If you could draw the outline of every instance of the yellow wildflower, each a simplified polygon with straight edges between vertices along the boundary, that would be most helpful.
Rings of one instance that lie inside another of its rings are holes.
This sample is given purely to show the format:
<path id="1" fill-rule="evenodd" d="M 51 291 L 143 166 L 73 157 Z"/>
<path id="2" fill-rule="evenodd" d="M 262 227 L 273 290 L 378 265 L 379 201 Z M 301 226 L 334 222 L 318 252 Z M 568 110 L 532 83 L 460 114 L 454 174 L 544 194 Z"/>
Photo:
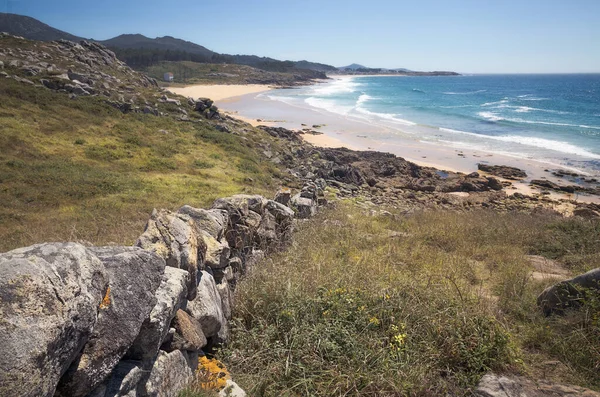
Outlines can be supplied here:
<path id="1" fill-rule="evenodd" d="M 371 317 L 369 320 L 369 325 L 379 326 L 380 322 L 376 317 Z"/>

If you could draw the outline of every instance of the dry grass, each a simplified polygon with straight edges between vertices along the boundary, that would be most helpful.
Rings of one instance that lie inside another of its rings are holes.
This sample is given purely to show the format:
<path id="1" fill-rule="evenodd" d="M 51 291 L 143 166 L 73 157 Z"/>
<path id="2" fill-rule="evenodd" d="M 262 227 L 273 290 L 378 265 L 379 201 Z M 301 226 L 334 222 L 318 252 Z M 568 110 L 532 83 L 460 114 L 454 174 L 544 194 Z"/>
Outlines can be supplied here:
<path id="1" fill-rule="evenodd" d="M 344 205 L 302 225 L 292 247 L 255 268 L 253 273 L 239 287 L 233 324 L 232 343 L 222 354 L 237 382 L 254 396 L 289 395 L 466 395 L 484 373 L 491 370 L 525 373 L 598 388 L 597 371 L 600 359 L 597 349 L 600 336 L 597 320 L 584 322 L 578 314 L 571 319 L 545 319 L 538 312 L 534 299 L 547 283 L 533 280 L 527 254 L 548 254 L 548 244 L 574 256 L 573 237 L 578 241 L 580 255 L 599 250 L 600 243 L 590 235 L 599 224 L 586 221 L 522 214 L 498 214 L 487 211 L 468 213 L 436 212 L 422 213 L 409 217 L 368 217 L 350 205 Z M 559 369 L 549 374 L 542 364 L 550 359 L 564 363 Z M 564 228 L 580 230 L 568 237 L 555 231 Z M 598 305 L 589 304 L 588 317 L 598 314 Z"/>

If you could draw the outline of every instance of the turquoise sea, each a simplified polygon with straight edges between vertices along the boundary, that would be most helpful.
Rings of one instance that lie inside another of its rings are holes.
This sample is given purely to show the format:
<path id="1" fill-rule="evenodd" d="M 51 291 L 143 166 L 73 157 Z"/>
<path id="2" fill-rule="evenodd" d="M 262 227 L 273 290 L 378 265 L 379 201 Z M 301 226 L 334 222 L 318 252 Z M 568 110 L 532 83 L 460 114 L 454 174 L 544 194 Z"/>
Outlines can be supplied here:
<path id="1" fill-rule="evenodd" d="M 600 173 L 600 74 L 580 75 L 474 75 L 451 77 L 424 77 L 382 76 L 338 77 L 327 83 L 290 90 L 276 90 L 265 94 L 270 99 L 323 112 L 329 112 L 376 125 L 385 126 L 389 133 L 388 139 L 407 135 L 424 142 L 464 149 L 473 149 L 516 157 L 533 159 L 552 165 L 560 165 L 577 169 L 592 174 Z"/>

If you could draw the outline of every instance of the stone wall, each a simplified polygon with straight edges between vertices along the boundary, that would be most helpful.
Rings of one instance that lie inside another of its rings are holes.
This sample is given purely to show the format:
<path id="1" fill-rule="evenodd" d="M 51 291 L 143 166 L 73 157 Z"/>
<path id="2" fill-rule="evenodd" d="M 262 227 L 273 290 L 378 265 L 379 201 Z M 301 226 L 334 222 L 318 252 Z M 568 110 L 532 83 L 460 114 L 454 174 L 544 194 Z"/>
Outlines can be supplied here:
<path id="1" fill-rule="evenodd" d="M 296 218 L 309 218 L 323 202 L 322 193 L 326 182 L 309 183 L 294 197 L 289 190 L 282 190 L 273 201 L 256 195 L 238 195 L 216 200 L 209 210 L 185 206 L 176 211 L 154 210 L 143 233 L 133 247 L 88 247 L 75 243 L 44 243 L 0 254 L 0 396 L 110 397 L 123 396 L 176 396 L 194 378 L 199 356 L 227 340 L 236 284 L 265 254 L 289 241 Z"/>

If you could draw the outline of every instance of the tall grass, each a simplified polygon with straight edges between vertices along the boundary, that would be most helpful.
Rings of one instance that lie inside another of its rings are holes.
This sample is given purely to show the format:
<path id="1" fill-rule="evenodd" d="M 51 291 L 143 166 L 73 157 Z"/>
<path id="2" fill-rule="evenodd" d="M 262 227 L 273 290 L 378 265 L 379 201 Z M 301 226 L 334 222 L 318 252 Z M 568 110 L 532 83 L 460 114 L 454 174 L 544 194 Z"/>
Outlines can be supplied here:
<path id="1" fill-rule="evenodd" d="M 499 214 L 489 211 L 466 213 L 438 212 L 420 213 L 407 218 L 396 216 L 369 217 L 350 205 L 344 205 L 300 226 L 293 245 L 287 250 L 256 266 L 250 276 L 239 285 L 234 316 L 232 343 L 221 353 L 236 380 L 254 396 L 297 395 L 403 395 L 412 396 L 467 395 L 483 374 L 489 371 L 536 373 L 542 371 L 540 360 L 561 360 L 567 368 L 554 375 L 555 379 L 598 387 L 597 368 L 600 358 L 597 354 L 597 321 L 573 327 L 565 325 L 565 319 L 544 319 L 536 308 L 535 297 L 549 283 L 534 281 L 527 254 L 543 254 L 547 242 L 569 247 L 574 236 L 567 238 L 552 232 L 566 222 L 578 222 L 586 250 L 593 250 L 599 243 L 587 234 L 594 229 L 587 220 L 566 221 L 556 217 L 519 214 Z M 587 308 L 597 314 L 593 304 Z"/>

